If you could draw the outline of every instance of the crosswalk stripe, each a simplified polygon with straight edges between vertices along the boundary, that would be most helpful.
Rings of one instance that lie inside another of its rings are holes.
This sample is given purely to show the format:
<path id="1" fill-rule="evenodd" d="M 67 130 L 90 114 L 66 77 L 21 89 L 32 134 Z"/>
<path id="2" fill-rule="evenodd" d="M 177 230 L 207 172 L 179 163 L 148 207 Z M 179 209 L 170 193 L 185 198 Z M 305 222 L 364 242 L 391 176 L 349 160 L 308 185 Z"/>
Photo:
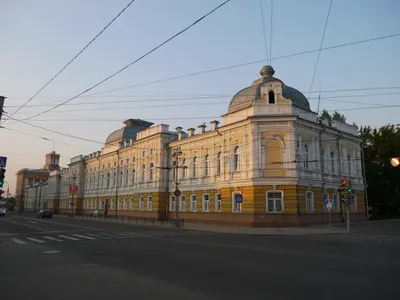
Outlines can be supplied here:
<path id="1" fill-rule="evenodd" d="M 28 237 L 26 237 L 26 239 L 39 243 L 45 243 L 45 241 L 34 238 Z"/>
<path id="2" fill-rule="evenodd" d="M 119 235 L 126 237 L 132 237 L 128 234 L 124 233 L 113 233 Z"/>
<path id="3" fill-rule="evenodd" d="M 91 240 L 95 240 L 96 238 L 88 236 L 77 234 L 71 234 L 74 236 L 82 238 Z"/>
<path id="4" fill-rule="evenodd" d="M 73 240 L 77 241 L 75 240 L 81 240 L 77 238 L 76 238 L 63 235 L 59 235 L 57 236 L 65 239 Z"/>
<path id="5" fill-rule="evenodd" d="M 94 234 L 88 233 L 87 235 L 99 238 L 106 239 L 111 239 L 108 237 L 102 236 L 98 234 Z"/>
<path id="6" fill-rule="evenodd" d="M 53 241 L 62 242 L 63 240 L 48 236 L 43 236 L 44 239 L 52 240 Z"/>
<path id="7" fill-rule="evenodd" d="M 125 238 L 125 237 L 117 235 L 115 235 L 104 233 L 100 233 L 98 234 L 104 235 L 109 237 L 124 238 Z"/>
<path id="8" fill-rule="evenodd" d="M 19 244 L 26 244 L 28 243 L 22 240 L 20 240 L 16 238 L 12 238 L 12 242 L 13 241 Z"/>
<path id="9" fill-rule="evenodd" d="M 141 233 L 131 232 L 127 232 L 124 234 L 127 234 L 133 236 L 139 236 L 152 237 L 152 235 L 145 234 Z"/>

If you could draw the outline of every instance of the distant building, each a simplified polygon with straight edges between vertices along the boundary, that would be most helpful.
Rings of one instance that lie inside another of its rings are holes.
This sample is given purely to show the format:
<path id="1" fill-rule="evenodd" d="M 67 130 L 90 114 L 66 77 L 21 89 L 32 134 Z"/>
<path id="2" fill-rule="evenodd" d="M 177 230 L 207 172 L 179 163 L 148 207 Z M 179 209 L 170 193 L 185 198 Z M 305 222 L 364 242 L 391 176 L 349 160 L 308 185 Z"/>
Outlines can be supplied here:
<path id="1" fill-rule="evenodd" d="M 53 151 L 45 155 L 46 159 L 43 169 L 30 169 L 26 168 L 19 170 L 16 174 L 17 178 L 16 181 L 16 190 L 15 194 L 17 205 L 24 207 L 25 203 L 25 197 L 26 189 L 35 186 L 46 183 L 49 176 L 49 172 L 55 170 L 59 170 L 59 161 L 60 155 Z"/>

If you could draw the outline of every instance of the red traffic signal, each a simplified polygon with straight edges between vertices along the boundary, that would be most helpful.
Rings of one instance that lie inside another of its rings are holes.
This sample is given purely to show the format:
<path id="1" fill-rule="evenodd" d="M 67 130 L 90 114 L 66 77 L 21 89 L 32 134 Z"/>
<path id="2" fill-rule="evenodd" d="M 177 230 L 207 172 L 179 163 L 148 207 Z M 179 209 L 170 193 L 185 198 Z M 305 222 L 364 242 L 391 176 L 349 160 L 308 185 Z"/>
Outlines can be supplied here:
<path id="1" fill-rule="evenodd" d="M 346 185 L 347 184 L 347 180 L 346 179 L 342 179 L 341 182 L 342 185 Z"/>

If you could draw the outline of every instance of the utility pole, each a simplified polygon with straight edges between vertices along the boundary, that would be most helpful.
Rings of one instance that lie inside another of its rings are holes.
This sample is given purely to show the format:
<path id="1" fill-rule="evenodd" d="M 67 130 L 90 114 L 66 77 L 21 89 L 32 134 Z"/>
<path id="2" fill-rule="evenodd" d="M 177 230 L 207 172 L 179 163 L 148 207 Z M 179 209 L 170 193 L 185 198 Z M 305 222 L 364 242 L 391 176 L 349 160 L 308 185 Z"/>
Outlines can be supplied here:
<path id="1" fill-rule="evenodd" d="M 179 164 L 179 156 L 183 155 L 182 154 L 182 151 L 180 147 L 179 148 L 175 148 L 173 151 L 172 157 L 175 158 L 174 163 L 175 161 L 175 166 L 171 167 L 157 167 L 161 169 L 165 169 L 169 170 L 174 169 L 175 177 L 175 189 L 174 193 L 175 197 L 175 214 L 174 221 L 175 227 L 181 227 L 181 225 L 179 217 L 179 206 L 178 199 L 181 194 L 181 192 L 179 189 L 179 176 L 178 178 L 179 173 L 178 172 L 179 168 L 185 168 L 185 166 L 180 167 Z M 169 182 L 167 182 L 167 187 L 169 184 Z"/>
<path id="2" fill-rule="evenodd" d="M 4 112 L 3 108 L 4 104 L 4 100 L 7 98 L 3 96 L 0 96 L 0 120 L 1 122 L 2 113 Z"/>

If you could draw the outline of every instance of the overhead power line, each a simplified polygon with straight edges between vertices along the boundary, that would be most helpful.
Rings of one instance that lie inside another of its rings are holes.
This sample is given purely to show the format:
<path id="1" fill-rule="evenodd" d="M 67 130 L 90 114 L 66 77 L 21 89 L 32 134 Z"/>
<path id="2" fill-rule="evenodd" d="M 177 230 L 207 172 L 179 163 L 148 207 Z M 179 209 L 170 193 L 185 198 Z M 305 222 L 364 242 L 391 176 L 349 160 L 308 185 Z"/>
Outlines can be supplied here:
<path id="1" fill-rule="evenodd" d="M 135 103 L 168 101 L 168 102 L 200 100 L 231 98 L 233 95 L 212 96 L 208 97 L 204 96 L 198 97 L 172 98 L 164 99 L 166 98 L 151 99 L 129 100 L 103 101 L 82 102 L 78 102 L 65 104 L 65 106 L 97 105 L 99 104 L 110 105 L 118 104 L 123 103 Z M 400 95 L 400 92 L 396 92 L 392 93 L 386 93 L 364 94 L 345 95 L 341 95 L 322 97 L 316 97 L 308 98 L 308 100 L 320 99 L 326 101 L 339 102 L 346 103 L 359 104 L 376 105 L 376 103 L 370 103 L 353 101 L 345 100 L 336 100 L 342 98 L 349 98 L 368 97 L 383 96 Z M 226 104 L 230 101 L 218 101 L 216 102 L 208 102 L 210 103 L 201 102 L 172 104 L 160 104 L 140 106 L 135 106 L 135 108 L 161 107 L 176 106 L 208 105 L 221 104 Z M 45 107 L 51 106 L 51 104 L 38 104 L 26 106 L 26 108 Z M 80 108 L 75 110 L 58 110 L 57 112 L 75 111 L 88 110 L 92 110 L 91 108 Z M 93 110 L 105 110 L 111 109 L 108 107 L 99 107 Z M 5 106 L 5 108 L 12 108 L 18 106 Z M 119 109 L 122 107 L 112 107 L 115 109 Z"/>
<path id="2" fill-rule="evenodd" d="M 140 83 L 122 87 L 96 92 L 97 93 L 86 94 L 85 97 L 96 95 L 133 88 L 143 86 L 159 83 L 200 75 L 207 74 L 230 69 L 256 64 L 262 63 L 267 61 L 265 58 L 260 60 L 250 61 L 248 62 L 222 67 L 181 75 L 176 76 L 157 80 Z M 400 32 L 395 34 L 387 35 L 378 37 L 361 40 L 347 43 L 340 44 L 319 49 L 309 50 L 290 54 L 274 57 L 273 60 L 277 60 L 282 59 L 314 53 L 319 51 L 323 51 L 335 49 L 360 44 L 391 38 L 400 37 Z"/>
<path id="3" fill-rule="evenodd" d="M 263 30 L 263 35 L 265 47 L 266 54 L 266 58 L 267 60 L 269 59 L 268 50 L 267 40 L 266 31 L 264 16 L 264 14 L 262 0 L 259 0 L 260 5 L 261 15 Z"/>
<path id="4" fill-rule="evenodd" d="M 169 38 L 143 55 L 109 76 L 92 86 L 82 92 L 55 106 L 51 108 L 37 114 L 27 119 L 31 119 L 44 114 L 53 110 L 73 100 L 95 88 L 100 85 L 119 74 L 149 55 L 157 50 L 169 42 L 182 34 L 203 20 L 217 10 L 222 7 L 226 4 L 232 0 L 227 0 L 222 3 L 198 19 L 191 24 Z"/>
<path id="5" fill-rule="evenodd" d="M 32 96 L 22 105 L 11 115 L 13 115 L 19 111 L 21 109 L 28 103 L 33 99 L 43 90 L 55 79 L 81 54 L 102 34 L 125 10 L 136 0 L 132 0 L 101 30 L 89 43 L 72 58 L 59 72 L 55 75 L 42 87 Z"/>
<path id="6" fill-rule="evenodd" d="M 309 96 L 310 96 L 315 78 L 316 73 L 318 66 L 319 61 L 322 47 L 324 42 L 326 31 L 329 19 L 331 9 L 333 0 L 330 0 L 330 2 L 329 6 L 325 23 L 322 36 L 318 53 L 316 63 L 314 67 L 314 69 L 311 83 L 310 88 Z"/>

